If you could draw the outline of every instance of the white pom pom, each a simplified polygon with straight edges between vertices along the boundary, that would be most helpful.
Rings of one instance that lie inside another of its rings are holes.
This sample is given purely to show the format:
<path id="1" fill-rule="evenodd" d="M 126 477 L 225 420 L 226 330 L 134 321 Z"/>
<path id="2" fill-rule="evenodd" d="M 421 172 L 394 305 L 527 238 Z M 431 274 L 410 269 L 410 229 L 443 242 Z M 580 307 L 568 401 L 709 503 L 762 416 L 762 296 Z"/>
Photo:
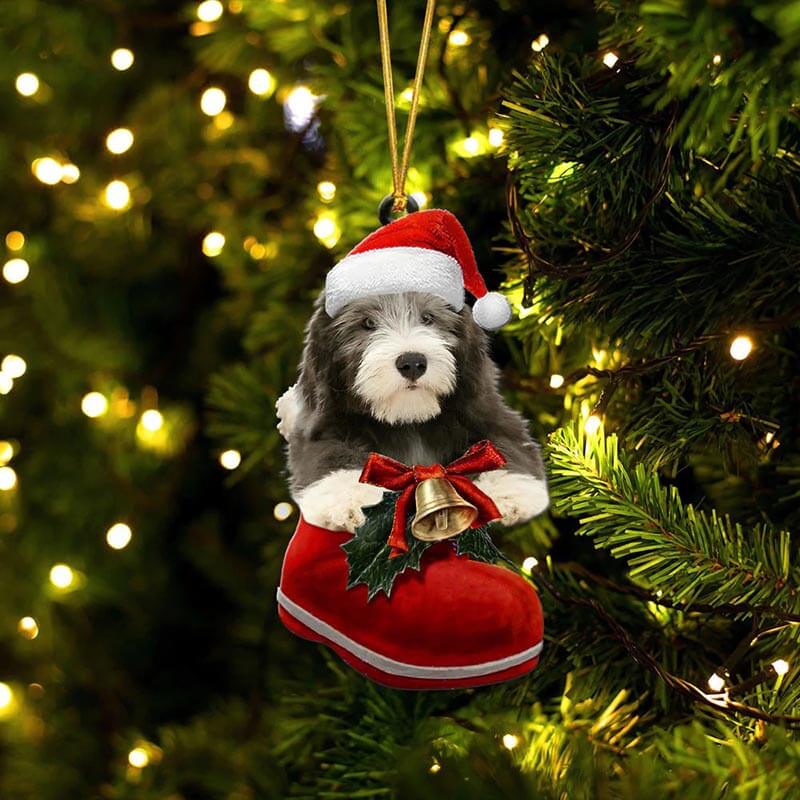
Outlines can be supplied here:
<path id="1" fill-rule="evenodd" d="M 490 292 L 475 301 L 472 308 L 473 317 L 476 323 L 481 327 L 488 330 L 496 330 L 506 324 L 511 318 L 511 309 L 509 303 L 503 295 L 497 292 Z"/>

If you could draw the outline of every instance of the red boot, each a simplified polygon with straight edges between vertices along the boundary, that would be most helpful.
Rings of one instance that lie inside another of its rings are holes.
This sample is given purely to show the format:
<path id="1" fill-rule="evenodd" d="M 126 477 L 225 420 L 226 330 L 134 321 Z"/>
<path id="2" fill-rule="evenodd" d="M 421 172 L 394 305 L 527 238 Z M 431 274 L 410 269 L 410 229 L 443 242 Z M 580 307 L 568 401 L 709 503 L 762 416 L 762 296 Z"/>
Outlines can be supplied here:
<path id="1" fill-rule="evenodd" d="M 512 571 L 456 555 L 451 542 L 443 541 L 432 546 L 424 553 L 421 571 L 407 570 L 397 577 L 390 597 L 380 594 L 367 602 L 368 588 L 362 584 L 347 590 L 348 566 L 341 545 L 351 537 L 347 532 L 333 532 L 310 524 L 301 519 L 286 551 L 278 594 L 279 615 L 285 626 L 296 635 L 328 646 L 355 670 L 379 683 L 401 689 L 447 689 L 491 684 L 519 677 L 536 667 L 542 647 L 543 627 L 541 604 L 531 585 Z"/>

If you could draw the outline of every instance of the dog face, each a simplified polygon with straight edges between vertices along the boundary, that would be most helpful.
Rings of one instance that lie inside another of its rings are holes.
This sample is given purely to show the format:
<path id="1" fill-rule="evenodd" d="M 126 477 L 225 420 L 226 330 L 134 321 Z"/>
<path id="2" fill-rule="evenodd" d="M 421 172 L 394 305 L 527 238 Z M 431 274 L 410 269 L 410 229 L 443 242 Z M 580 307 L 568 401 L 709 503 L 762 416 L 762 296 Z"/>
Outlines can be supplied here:
<path id="1" fill-rule="evenodd" d="M 481 355 L 485 348 L 482 335 L 472 319 L 469 308 L 457 313 L 437 296 L 425 293 L 404 293 L 393 295 L 379 295 L 350 303 L 333 320 L 325 314 L 321 302 L 310 324 L 303 364 L 303 380 L 318 398 L 327 393 L 331 403 L 349 410 L 367 411 L 374 418 L 392 425 L 423 422 L 440 415 L 442 401 L 454 393 L 470 346 Z"/>

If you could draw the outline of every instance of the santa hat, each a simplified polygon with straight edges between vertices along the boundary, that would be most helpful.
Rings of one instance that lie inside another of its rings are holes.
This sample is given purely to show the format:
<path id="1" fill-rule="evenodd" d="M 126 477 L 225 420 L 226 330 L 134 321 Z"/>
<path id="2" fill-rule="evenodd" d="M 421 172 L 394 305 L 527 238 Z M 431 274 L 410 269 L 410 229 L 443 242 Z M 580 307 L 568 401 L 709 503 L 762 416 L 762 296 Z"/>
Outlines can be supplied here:
<path id="1" fill-rule="evenodd" d="M 334 317 L 350 302 L 368 296 L 409 292 L 427 292 L 442 298 L 458 312 L 464 307 L 464 288 L 476 298 L 472 310 L 474 321 L 483 328 L 493 330 L 502 327 L 511 318 L 511 309 L 505 297 L 497 292 L 489 292 L 479 271 L 470 242 L 463 228 L 454 215 L 444 210 L 433 209 L 410 214 L 378 229 L 364 239 L 328 273 L 325 288 L 325 308 L 329 316 Z"/>

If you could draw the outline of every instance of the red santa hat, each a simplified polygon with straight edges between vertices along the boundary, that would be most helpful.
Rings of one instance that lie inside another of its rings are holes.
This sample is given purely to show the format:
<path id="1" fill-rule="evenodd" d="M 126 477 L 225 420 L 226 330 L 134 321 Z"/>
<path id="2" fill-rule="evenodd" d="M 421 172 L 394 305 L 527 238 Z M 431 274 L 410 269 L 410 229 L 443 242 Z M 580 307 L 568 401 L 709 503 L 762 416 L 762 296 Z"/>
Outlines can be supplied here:
<path id="1" fill-rule="evenodd" d="M 511 309 L 505 297 L 497 292 L 489 292 L 479 271 L 470 242 L 462 226 L 453 214 L 444 210 L 433 209 L 410 214 L 378 229 L 365 238 L 327 274 L 325 290 L 325 308 L 329 316 L 334 317 L 350 302 L 368 296 L 409 292 L 427 292 L 442 298 L 458 312 L 464 307 L 464 289 L 475 297 L 472 311 L 475 322 L 484 329 L 493 330 L 500 328 L 511 318 Z"/>

